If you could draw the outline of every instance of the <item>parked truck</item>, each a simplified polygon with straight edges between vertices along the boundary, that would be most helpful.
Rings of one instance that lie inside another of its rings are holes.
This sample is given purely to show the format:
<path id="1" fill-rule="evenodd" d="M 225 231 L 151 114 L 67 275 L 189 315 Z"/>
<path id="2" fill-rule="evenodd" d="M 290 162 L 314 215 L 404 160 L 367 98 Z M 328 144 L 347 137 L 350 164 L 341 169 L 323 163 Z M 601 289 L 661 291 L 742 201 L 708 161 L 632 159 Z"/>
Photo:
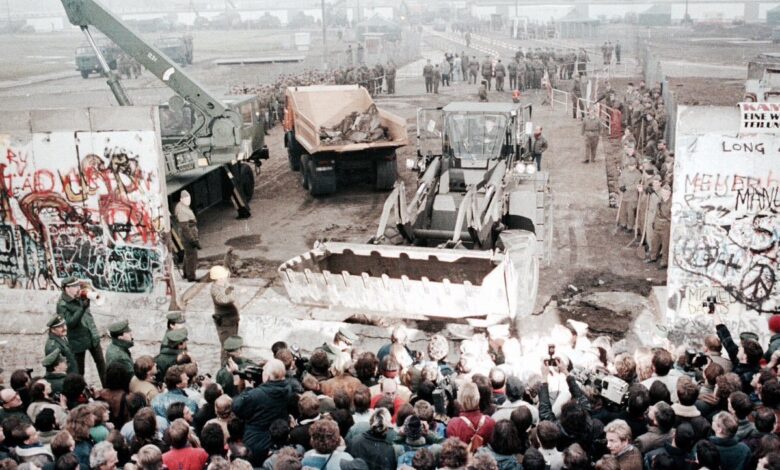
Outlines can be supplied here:
<path id="1" fill-rule="evenodd" d="M 103 71 L 99 62 L 96 54 L 90 45 L 84 45 L 75 49 L 75 61 L 76 69 L 81 74 L 82 78 L 87 79 L 92 74 L 98 74 L 103 75 Z M 118 57 L 121 52 L 119 48 L 110 41 L 105 40 L 103 41 L 97 41 L 96 43 L 105 59 L 111 70 L 117 70 Z"/>
<path id="2" fill-rule="evenodd" d="M 289 87 L 286 91 L 284 144 L 287 149 L 289 163 L 291 170 L 300 172 L 302 186 L 315 196 L 327 195 L 335 192 L 339 186 L 358 179 L 366 180 L 374 184 L 377 190 L 391 190 L 397 179 L 397 161 L 396 150 L 408 143 L 406 121 L 397 115 L 377 108 L 367 90 L 356 85 L 320 85 L 301 87 Z M 369 128 L 378 129 L 377 125 L 382 129 L 382 138 L 364 135 Z M 332 136 L 328 129 L 340 128 L 332 132 L 354 140 L 357 133 L 362 135 L 355 140 L 344 141 Z M 371 120 L 375 120 L 372 128 Z"/>
<path id="3" fill-rule="evenodd" d="M 154 43 L 157 48 L 178 64 L 183 65 L 191 65 L 193 61 L 193 38 L 189 35 L 185 35 L 183 36 L 173 36 L 160 38 Z"/>
<path id="4" fill-rule="evenodd" d="M 484 103 L 463 102 L 418 112 L 418 157 L 407 165 L 419 173 L 418 185 L 408 204 L 404 185 L 400 182 L 386 200 L 376 234 L 366 244 L 325 242 L 318 244 L 311 250 L 282 264 L 278 271 L 291 301 L 299 304 L 412 319 L 438 318 L 449 321 L 463 320 L 482 325 L 521 320 L 532 312 L 536 301 L 540 260 L 548 259 L 552 234 L 552 203 L 547 172 L 537 172 L 531 156 L 531 108 L 511 103 Z"/>

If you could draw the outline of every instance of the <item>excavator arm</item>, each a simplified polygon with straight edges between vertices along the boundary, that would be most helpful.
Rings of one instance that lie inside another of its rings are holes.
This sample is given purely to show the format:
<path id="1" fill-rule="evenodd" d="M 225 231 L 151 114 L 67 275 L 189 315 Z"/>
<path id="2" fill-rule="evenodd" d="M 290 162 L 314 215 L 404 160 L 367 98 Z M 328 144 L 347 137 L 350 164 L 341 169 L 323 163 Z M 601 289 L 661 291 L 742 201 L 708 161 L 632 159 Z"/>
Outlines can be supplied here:
<path id="1" fill-rule="evenodd" d="M 93 26 L 110 39 L 128 55 L 146 68 L 201 114 L 204 120 L 201 125 L 191 131 L 199 150 L 209 159 L 210 163 L 228 163 L 235 160 L 241 145 L 241 116 L 228 107 L 190 76 L 178 65 L 152 45 L 148 43 L 96 0 L 61 0 L 70 22 L 83 30 L 90 44 L 95 44 L 88 29 Z M 131 105 L 116 75 L 109 73 L 109 86 L 116 97 L 120 105 Z M 100 61 L 101 54 L 96 50 Z"/>

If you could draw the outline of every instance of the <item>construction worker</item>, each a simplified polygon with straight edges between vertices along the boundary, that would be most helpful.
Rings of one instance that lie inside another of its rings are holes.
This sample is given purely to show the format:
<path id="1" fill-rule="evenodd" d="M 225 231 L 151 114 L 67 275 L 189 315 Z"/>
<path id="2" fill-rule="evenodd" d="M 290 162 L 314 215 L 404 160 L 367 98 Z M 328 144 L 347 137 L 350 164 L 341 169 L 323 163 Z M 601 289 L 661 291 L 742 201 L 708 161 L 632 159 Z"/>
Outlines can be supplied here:
<path id="1" fill-rule="evenodd" d="M 659 261 L 659 269 L 665 269 L 668 265 L 671 217 L 671 208 L 672 202 L 671 198 L 672 192 L 670 186 L 663 186 L 660 191 L 660 199 L 655 217 L 653 221 L 653 237 L 651 241 L 650 248 L 645 262 L 648 263 Z"/>
<path id="2" fill-rule="evenodd" d="M 584 135 L 586 140 L 585 145 L 585 159 L 583 163 L 595 162 L 596 158 L 596 154 L 599 142 L 600 134 L 600 128 L 601 124 L 598 118 L 597 118 L 595 109 L 591 108 L 583 121 L 582 128 L 582 135 Z"/>
<path id="3" fill-rule="evenodd" d="M 175 207 L 174 214 L 179 226 L 184 255 L 183 271 L 185 279 L 190 282 L 196 282 L 196 271 L 198 263 L 198 251 L 201 247 L 198 234 L 197 219 L 194 213 L 190 207 L 191 201 L 191 197 L 188 191 L 182 190 L 180 194 L 180 200 Z"/>
<path id="4" fill-rule="evenodd" d="M 211 267 L 209 274 L 212 281 L 213 281 L 210 292 L 214 307 L 214 314 L 212 315 L 221 345 L 221 362 L 224 363 L 227 359 L 227 353 L 224 347 L 227 338 L 238 335 L 240 317 L 234 293 L 234 289 L 229 280 L 230 274 L 229 270 L 220 265 Z"/>
<path id="5" fill-rule="evenodd" d="M 434 69 L 431 63 L 431 59 L 428 59 L 426 64 L 423 69 L 423 76 L 425 80 L 426 93 L 433 93 L 433 75 Z"/>
<path id="6" fill-rule="evenodd" d="M 532 155 L 536 163 L 537 171 L 541 171 L 541 164 L 542 156 L 543 152 L 547 150 L 548 146 L 548 142 L 542 135 L 543 127 L 536 127 L 533 136 L 531 151 Z"/>

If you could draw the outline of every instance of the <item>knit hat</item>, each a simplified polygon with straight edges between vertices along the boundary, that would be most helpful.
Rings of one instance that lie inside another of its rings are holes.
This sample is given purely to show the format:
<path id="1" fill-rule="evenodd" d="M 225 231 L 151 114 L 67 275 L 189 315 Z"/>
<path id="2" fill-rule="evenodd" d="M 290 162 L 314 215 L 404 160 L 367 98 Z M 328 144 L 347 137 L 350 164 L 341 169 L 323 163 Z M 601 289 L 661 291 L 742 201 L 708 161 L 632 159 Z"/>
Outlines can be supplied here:
<path id="1" fill-rule="evenodd" d="M 774 333 L 780 333 L 780 314 L 774 314 L 769 318 L 768 323 L 769 330 L 773 332 Z"/>

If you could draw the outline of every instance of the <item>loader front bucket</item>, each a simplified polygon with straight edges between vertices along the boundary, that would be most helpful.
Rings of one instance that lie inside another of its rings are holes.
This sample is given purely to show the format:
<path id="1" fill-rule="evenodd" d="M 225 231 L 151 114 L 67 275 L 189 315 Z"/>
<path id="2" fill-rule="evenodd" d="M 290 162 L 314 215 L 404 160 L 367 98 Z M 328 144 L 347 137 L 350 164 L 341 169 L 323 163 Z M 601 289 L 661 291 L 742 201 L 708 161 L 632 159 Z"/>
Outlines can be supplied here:
<path id="1" fill-rule="evenodd" d="M 514 263 L 507 253 L 421 247 L 340 243 L 323 243 L 306 253 L 288 261 L 278 269 L 290 299 L 297 304 L 352 310 L 363 313 L 380 313 L 390 316 L 405 318 L 515 318 L 519 304 L 514 297 L 516 291 L 514 287 L 507 289 L 507 279 L 515 279 L 524 274 L 525 263 Z M 528 246 L 528 259 L 533 258 L 533 244 Z M 525 258 L 516 253 L 514 259 Z"/>

